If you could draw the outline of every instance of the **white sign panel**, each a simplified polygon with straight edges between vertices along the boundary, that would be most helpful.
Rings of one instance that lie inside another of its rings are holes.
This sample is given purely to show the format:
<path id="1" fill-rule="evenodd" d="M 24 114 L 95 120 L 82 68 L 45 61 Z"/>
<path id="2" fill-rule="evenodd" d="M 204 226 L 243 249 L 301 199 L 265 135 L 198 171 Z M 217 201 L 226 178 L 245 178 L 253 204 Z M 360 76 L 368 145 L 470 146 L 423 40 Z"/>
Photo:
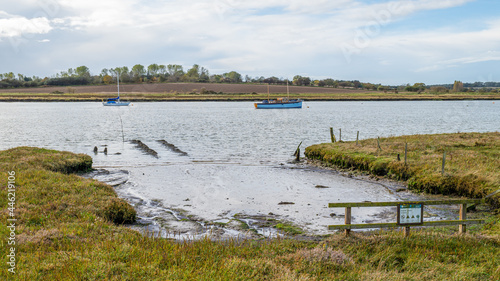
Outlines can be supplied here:
<path id="1" fill-rule="evenodd" d="M 398 205 L 398 224 L 403 225 L 415 225 L 422 224 L 423 222 L 423 204 L 402 204 Z"/>

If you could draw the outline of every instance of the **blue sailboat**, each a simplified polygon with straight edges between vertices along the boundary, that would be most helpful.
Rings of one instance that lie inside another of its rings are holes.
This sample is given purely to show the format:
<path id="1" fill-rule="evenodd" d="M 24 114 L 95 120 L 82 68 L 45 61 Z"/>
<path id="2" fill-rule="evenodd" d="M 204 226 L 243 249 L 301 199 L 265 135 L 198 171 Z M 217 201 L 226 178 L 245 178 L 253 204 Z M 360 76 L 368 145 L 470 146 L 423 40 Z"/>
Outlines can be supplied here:
<path id="1" fill-rule="evenodd" d="M 260 103 L 254 103 L 255 108 L 258 109 L 279 109 L 298 108 L 302 108 L 302 100 L 298 99 L 289 99 L 289 95 L 288 80 L 287 83 L 287 97 L 274 99 L 274 100 L 269 99 L 269 84 L 268 87 L 268 99 L 264 100 Z"/>
<path id="2" fill-rule="evenodd" d="M 105 106 L 127 106 L 131 103 L 130 102 L 122 101 L 120 100 L 119 81 L 119 74 L 117 74 L 117 80 L 118 96 L 115 98 L 108 98 L 107 101 L 103 101 L 102 104 Z"/>

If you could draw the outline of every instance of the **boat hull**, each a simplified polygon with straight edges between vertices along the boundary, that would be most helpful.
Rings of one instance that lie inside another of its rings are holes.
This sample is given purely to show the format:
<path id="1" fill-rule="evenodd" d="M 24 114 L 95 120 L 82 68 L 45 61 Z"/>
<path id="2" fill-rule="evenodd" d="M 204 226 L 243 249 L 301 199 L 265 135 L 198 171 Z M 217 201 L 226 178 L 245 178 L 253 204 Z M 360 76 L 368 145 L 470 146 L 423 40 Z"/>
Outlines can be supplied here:
<path id="1" fill-rule="evenodd" d="M 103 105 L 106 106 L 127 106 L 131 103 L 129 102 L 103 102 Z"/>
<path id="2" fill-rule="evenodd" d="M 254 103 L 255 108 L 260 109 L 281 109 L 298 108 L 302 108 L 302 101 L 297 101 L 299 102 L 295 102 L 275 103 Z"/>

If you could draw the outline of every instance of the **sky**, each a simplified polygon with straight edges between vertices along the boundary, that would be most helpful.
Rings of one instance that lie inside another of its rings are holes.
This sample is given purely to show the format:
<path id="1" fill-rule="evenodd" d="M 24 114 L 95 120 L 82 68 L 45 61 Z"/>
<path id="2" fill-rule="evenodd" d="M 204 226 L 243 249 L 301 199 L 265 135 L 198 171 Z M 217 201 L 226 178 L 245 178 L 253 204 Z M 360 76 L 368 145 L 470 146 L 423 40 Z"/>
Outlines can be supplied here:
<path id="1" fill-rule="evenodd" d="M 328 78 L 395 85 L 419 83 L 432 84 L 452 84 L 456 79 L 463 82 L 500 81 L 500 0 L 300 0 L 205 0 L 15 0 L 0 0 L 0 73 L 12 72 L 29 76 L 50 77 L 62 71 L 84 65 L 90 68 L 91 74 L 96 75 L 104 68 L 154 64 L 180 64 L 186 70 L 196 63 L 214 74 L 236 71 L 243 75 L 291 79 L 296 75 L 319 79 Z"/>

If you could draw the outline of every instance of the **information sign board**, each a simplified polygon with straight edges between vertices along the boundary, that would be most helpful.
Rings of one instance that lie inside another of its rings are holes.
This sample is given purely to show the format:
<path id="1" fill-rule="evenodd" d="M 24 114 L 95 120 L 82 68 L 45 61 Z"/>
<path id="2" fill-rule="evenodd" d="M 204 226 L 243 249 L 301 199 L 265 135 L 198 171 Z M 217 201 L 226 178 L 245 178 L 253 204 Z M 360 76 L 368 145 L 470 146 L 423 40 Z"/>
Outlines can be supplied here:
<path id="1" fill-rule="evenodd" d="M 423 224 L 423 204 L 419 203 L 420 204 L 413 204 L 409 203 L 411 204 L 399 204 L 397 210 L 397 224 L 400 225 L 419 225 Z"/>

